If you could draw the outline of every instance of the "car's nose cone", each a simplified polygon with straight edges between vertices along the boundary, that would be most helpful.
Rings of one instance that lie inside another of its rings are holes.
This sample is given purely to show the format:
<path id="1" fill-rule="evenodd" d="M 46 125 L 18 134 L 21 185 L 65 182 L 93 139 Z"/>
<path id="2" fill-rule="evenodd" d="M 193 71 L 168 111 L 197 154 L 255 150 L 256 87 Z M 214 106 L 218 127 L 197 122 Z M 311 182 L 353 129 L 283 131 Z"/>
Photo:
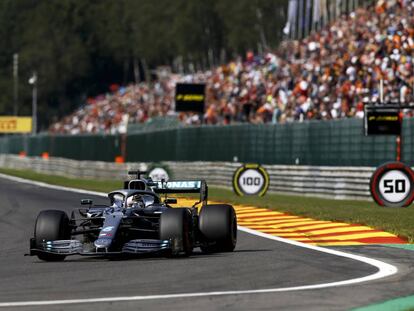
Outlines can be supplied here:
<path id="1" fill-rule="evenodd" d="M 101 238 L 97 239 L 94 243 L 95 247 L 98 248 L 109 248 L 109 247 L 111 244 L 112 240 L 107 238 Z"/>

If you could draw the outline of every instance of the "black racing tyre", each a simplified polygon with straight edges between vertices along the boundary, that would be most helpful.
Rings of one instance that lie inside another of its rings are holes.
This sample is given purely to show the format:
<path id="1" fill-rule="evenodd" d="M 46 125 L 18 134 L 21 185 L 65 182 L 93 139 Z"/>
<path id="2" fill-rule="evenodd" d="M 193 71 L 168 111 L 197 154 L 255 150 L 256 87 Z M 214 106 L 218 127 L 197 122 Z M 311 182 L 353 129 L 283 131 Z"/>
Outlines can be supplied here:
<path id="1" fill-rule="evenodd" d="M 191 215 L 189 211 L 185 208 L 171 208 L 162 213 L 160 219 L 160 240 L 168 240 L 172 239 L 174 243 L 178 241 L 181 247 L 181 252 L 186 256 L 191 255 L 193 249 L 193 245 L 191 236 Z M 173 255 L 179 255 L 174 253 L 173 249 Z"/>
<path id="2" fill-rule="evenodd" d="M 70 234 L 69 219 L 66 213 L 62 211 L 56 210 L 47 210 L 40 212 L 37 218 L 35 226 L 34 235 L 36 248 L 41 249 L 41 245 L 43 241 L 64 240 L 70 239 Z M 50 254 L 44 253 L 46 254 L 37 254 L 38 258 L 45 261 L 62 261 L 67 256 L 63 255 Z"/>
<path id="3" fill-rule="evenodd" d="M 207 205 L 202 208 L 199 217 L 199 229 L 206 242 L 200 247 L 202 251 L 207 253 L 216 252 L 232 252 L 235 248 L 237 241 L 237 221 L 236 214 L 233 207 L 231 205 L 223 204 L 217 204 L 213 205 Z"/>

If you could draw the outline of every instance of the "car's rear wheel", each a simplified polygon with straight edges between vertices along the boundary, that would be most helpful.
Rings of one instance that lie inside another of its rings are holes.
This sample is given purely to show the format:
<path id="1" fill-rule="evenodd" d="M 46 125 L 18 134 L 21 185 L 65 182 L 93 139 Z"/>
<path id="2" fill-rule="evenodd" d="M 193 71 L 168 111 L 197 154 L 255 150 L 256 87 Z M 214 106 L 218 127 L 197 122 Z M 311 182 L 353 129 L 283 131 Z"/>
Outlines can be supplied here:
<path id="1" fill-rule="evenodd" d="M 41 212 L 40 212 L 37 218 L 34 231 L 35 245 L 37 249 L 43 249 L 42 244 L 46 241 L 62 240 L 66 240 L 70 239 L 70 234 L 69 219 L 66 213 L 62 211 L 56 210 L 46 210 Z M 45 261 L 62 261 L 67 256 L 63 255 L 44 253 L 38 253 L 38 258 Z"/>
<path id="2" fill-rule="evenodd" d="M 191 215 L 189 211 L 185 208 L 171 208 L 162 213 L 160 219 L 160 240 L 170 240 L 173 244 L 172 251 L 172 255 L 178 255 L 182 254 L 188 256 L 192 254 L 193 245 L 191 235 Z"/>
<path id="3" fill-rule="evenodd" d="M 199 229 L 204 239 L 203 243 L 200 247 L 202 251 L 207 253 L 218 252 L 232 252 L 235 248 L 237 241 L 237 221 L 236 214 L 233 207 L 227 204 L 216 204 L 212 205 L 207 205 L 202 208 L 199 217 Z"/>

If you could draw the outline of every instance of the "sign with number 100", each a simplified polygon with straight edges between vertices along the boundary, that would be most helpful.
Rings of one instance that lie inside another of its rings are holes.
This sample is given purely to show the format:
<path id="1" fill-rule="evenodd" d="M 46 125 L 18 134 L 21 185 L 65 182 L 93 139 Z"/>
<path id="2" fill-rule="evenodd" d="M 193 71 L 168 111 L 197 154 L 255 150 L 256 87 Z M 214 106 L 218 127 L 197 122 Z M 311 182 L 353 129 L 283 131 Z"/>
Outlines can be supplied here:
<path id="1" fill-rule="evenodd" d="M 257 177 L 243 177 L 242 182 L 243 185 L 248 186 L 260 186 L 263 182 L 263 178 Z"/>
<path id="2" fill-rule="evenodd" d="M 370 188 L 372 196 L 375 202 L 382 206 L 393 207 L 405 207 L 411 204 L 414 198 L 414 174 L 411 168 L 400 162 L 395 162 L 391 163 L 387 163 L 379 167 L 372 176 L 370 184 Z"/>
<path id="3" fill-rule="evenodd" d="M 234 190 L 237 194 L 241 196 L 246 195 L 256 195 L 263 196 L 266 192 L 269 186 L 269 176 L 267 172 L 264 168 L 257 164 L 245 164 L 236 170 L 233 176 L 233 186 Z"/>

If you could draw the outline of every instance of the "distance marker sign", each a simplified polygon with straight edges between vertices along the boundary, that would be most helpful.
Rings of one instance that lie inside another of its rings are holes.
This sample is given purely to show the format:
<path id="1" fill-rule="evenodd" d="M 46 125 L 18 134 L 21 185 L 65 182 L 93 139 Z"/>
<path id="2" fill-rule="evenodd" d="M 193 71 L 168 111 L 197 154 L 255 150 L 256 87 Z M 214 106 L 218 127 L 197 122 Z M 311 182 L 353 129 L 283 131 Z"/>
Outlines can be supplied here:
<path id="1" fill-rule="evenodd" d="M 370 185 L 370 191 L 375 202 L 381 206 L 392 207 L 405 207 L 410 205 L 414 199 L 414 173 L 410 167 L 400 162 L 390 162 L 392 163 L 387 163 L 377 168 L 371 178 Z"/>
<path id="2" fill-rule="evenodd" d="M 167 171 L 164 167 L 153 167 L 149 173 L 148 176 L 154 181 L 162 181 L 160 180 L 168 181 L 169 179 L 169 175 Z"/>
<path id="3" fill-rule="evenodd" d="M 264 168 L 257 164 L 245 164 L 236 170 L 233 176 L 233 188 L 236 194 L 240 196 L 249 195 L 254 195 L 263 196 L 268 189 L 269 185 L 269 176 L 267 172 Z"/>

